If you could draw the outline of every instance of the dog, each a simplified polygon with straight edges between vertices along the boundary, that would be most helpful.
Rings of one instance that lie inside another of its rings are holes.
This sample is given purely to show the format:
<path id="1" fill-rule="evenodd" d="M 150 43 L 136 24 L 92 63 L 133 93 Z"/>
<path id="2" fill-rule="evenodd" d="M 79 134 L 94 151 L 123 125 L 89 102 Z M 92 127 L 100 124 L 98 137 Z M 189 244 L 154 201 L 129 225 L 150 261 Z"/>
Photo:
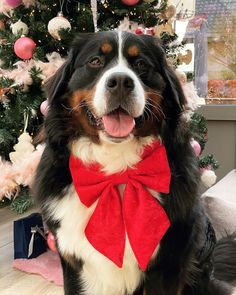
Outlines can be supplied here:
<path id="1" fill-rule="evenodd" d="M 64 290 L 66 295 L 197 295 L 230 295 L 234 293 L 230 286 L 214 277 L 214 265 L 212 255 L 216 242 L 213 229 L 201 205 L 199 195 L 199 170 L 196 157 L 190 144 L 191 132 L 184 116 L 186 101 L 179 82 L 173 70 L 168 64 L 161 43 L 157 38 L 145 35 L 136 35 L 126 32 L 111 31 L 95 33 L 81 34 L 74 40 L 66 61 L 45 86 L 49 102 L 49 111 L 45 121 L 46 147 L 37 170 L 34 185 L 34 194 L 47 225 L 55 238 L 63 269 L 64 281 Z"/>

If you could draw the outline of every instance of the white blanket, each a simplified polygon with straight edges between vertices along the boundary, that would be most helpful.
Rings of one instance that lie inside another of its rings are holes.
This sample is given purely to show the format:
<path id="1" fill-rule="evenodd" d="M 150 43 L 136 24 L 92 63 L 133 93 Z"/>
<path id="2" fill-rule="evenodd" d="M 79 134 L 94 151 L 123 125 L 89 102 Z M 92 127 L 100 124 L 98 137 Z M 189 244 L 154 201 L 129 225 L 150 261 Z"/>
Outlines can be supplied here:
<path id="1" fill-rule="evenodd" d="M 221 180 L 213 186 L 206 191 L 202 196 L 202 200 L 206 211 L 209 217 L 216 232 L 217 239 L 232 233 L 236 232 L 236 169 L 230 172 Z"/>

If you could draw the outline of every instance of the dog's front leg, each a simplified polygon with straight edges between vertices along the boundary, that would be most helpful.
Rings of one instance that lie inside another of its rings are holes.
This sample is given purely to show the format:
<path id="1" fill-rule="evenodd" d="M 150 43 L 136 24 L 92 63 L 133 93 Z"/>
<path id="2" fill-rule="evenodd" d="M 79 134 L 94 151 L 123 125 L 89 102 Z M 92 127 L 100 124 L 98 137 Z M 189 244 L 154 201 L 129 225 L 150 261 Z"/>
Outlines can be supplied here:
<path id="1" fill-rule="evenodd" d="M 78 295 L 82 294 L 82 289 L 80 281 L 80 273 L 82 263 L 78 262 L 75 264 L 74 265 L 75 261 L 71 260 L 70 262 L 66 259 L 62 257 L 60 257 L 61 259 L 61 264 L 63 269 L 64 289 L 64 295 Z"/>

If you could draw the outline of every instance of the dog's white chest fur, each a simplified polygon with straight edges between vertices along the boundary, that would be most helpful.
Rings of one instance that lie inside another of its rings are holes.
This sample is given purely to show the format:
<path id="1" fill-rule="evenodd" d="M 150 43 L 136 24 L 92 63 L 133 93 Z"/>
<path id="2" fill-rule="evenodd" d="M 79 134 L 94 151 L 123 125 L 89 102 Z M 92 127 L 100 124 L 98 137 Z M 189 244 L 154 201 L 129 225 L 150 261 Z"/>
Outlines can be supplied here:
<path id="1" fill-rule="evenodd" d="M 84 231 L 89 220 L 96 206 L 95 202 L 89 209 L 81 203 L 73 185 L 72 184 L 65 196 L 60 200 L 51 202 L 46 209 L 50 211 L 50 215 L 55 220 L 60 221 L 60 226 L 57 232 L 58 245 L 61 253 L 65 255 L 71 255 L 83 261 L 83 266 L 80 279 L 82 279 L 83 286 L 83 294 L 88 295 L 121 295 L 132 294 L 143 280 L 144 276 L 138 265 L 127 238 L 122 268 L 118 268 L 115 264 L 96 250 L 92 246 L 85 237 Z M 72 150 L 73 154 L 77 156 L 85 162 L 94 161 L 101 163 L 107 173 L 112 173 L 123 170 L 135 164 L 139 161 L 144 146 L 151 143 L 153 139 L 149 137 L 140 142 L 134 139 L 129 142 L 119 146 L 120 150 L 112 146 L 106 148 L 105 144 L 100 147 L 89 142 L 85 139 L 81 139 L 73 145 Z M 124 190 L 124 185 L 119 185 L 121 196 Z M 125 155 L 122 157 L 117 157 L 117 155 Z M 154 196 L 158 197 L 158 194 Z"/>
<path id="2" fill-rule="evenodd" d="M 60 252 L 65 254 L 74 255 L 84 262 L 81 277 L 83 284 L 83 294 L 90 295 L 115 295 L 132 294 L 141 281 L 143 274 L 139 268 L 133 253 L 130 247 L 128 240 L 126 242 L 126 247 L 123 264 L 123 268 L 118 268 L 114 263 L 94 249 L 92 245 L 88 241 L 85 236 L 84 231 L 88 221 L 96 205 L 95 203 L 91 208 L 87 208 L 81 203 L 72 185 L 68 193 L 59 203 L 55 204 L 51 203 L 50 209 L 55 219 L 60 220 L 60 227 L 57 232 L 57 236 Z"/>

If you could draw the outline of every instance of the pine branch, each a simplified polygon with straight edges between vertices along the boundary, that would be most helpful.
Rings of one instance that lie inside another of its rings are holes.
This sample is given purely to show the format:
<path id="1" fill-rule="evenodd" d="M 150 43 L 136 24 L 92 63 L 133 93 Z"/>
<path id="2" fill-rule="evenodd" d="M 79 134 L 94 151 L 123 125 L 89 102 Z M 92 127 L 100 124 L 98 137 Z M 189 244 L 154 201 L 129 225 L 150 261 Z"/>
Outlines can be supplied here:
<path id="1" fill-rule="evenodd" d="M 21 214 L 23 213 L 33 206 L 33 204 L 34 204 L 27 188 L 22 188 L 22 189 L 19 196 L 15 199 L 12 202 L 10 206 L 11 210 L 17 212 L 15 213 Z"/>

